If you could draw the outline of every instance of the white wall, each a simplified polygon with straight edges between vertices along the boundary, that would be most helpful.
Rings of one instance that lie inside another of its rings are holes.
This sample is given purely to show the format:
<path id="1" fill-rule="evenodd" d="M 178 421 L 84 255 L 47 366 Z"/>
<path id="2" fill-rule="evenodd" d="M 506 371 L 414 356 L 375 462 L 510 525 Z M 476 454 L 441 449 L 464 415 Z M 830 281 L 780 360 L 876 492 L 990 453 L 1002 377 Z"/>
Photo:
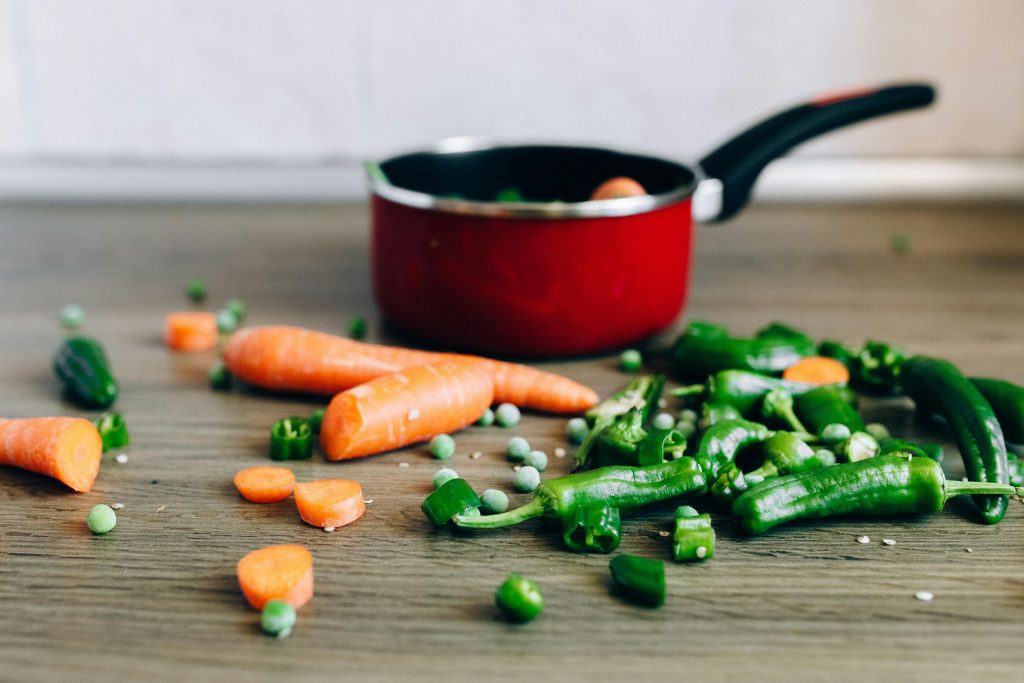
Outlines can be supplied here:
<path id="1" fill-rule="evenodd" d="M 930 111 L 867 124 L 807 145 L 800 154 L 821 157 L 1024 157 L 1024 0 L 686 0 L 389 0 L 336 2 L 321 0 L 0 0 L 0 163 L 73 162 L 346 164 L 372 156 L 419 147 L 450 134 L 478 134 L 505 140 L 572 140 L 650 151 L 674 158 L 693 158 L 761 115 L 827 90 L 906 79 L 928 79 L 940 88 L 940 102 Z"/>

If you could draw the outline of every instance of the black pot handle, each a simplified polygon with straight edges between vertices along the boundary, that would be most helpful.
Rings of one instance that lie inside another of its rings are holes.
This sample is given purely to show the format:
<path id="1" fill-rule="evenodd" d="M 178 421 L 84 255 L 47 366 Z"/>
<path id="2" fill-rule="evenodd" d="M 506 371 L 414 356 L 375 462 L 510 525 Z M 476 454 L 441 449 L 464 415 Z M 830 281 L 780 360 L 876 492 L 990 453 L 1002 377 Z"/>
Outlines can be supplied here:
<path id="1" fill-rule="evenodd" d="M 832 130 L 882 115 L 929 105 L 935 98 L 935 88 L 926 84 L 903 84 L 874 89 L 851 91 L 824 96 L 782 112 L 739 134 L 714 150 L 699 162 L 707 178 L 697 192 L 694 211 L 698 220 L 709 222 L 724 220 L 738 212 L 747 202 L 759 174 L 771 162 L 802 142 Z"/>

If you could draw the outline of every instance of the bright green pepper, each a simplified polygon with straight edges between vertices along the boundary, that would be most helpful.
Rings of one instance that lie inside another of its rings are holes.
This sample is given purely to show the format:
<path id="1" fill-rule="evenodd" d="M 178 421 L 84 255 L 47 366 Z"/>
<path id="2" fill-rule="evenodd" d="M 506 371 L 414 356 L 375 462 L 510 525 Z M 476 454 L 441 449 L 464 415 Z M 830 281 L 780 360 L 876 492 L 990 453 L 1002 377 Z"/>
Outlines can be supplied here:
<path id="1" fill-rule="evenodd" d="M 1018 494 L 1024 491 L 1007 484 L 983 482 L 962 482 L 946 479 L 939 464 L 928 458 L 889 455 L 763 481 L 736 499 L 731 511 L 747 533 L 760 534 L 778 525 L 795 520 L 853 515 L 879 517 L 896 517 L 940 512 L 950 497 L 967 494 L 988 496 Z"/>
<path id="2" fill-rule="evenodd" d="M 865 424 L 856 409 L 850 404 L 846 391 L 833 385 L 824 385 L 811 390 L 795 398 L 793 410 L 807 428 L 800 430 L 820 436 L 823 429 L 832 424 L 841 424 L 847 426 L 851 432 L 866 431 Z"/>
<path id="3" fill-rule="evenodd" d="M 790 432 L 777 432 L 765 441 L 763 449 L 764 462 L 756 469 L 744 474 L 735 463 L 731 463 L 723 468 L 709 488 L 709 492 L 719 503 L 728 504 L 750 487 L 766 479 L 821 468 L 834 462 L 834 458 L 828 463 L 818 453 Z"/>
<path id="4" fill-rule="evenodd" d="M 891 437 L 879 440 L 880 451 L 879 455 L 886 455 L 901 451 L 910 453 L 916 457 L 927 457 L 941 464 L 944 454 L 941 445 L 934 443 L 924 443 L 912 442 L 905 440 Z"/>
<path id="5" fill-rule="evenodd" d="M 716 424 L 723 422 L 741 419 L 743 417 L 739 410 L 727 403 L 706 402 L 701 407 L 701 416 L 698 425 L 701 430 L 705 431 Z"/>
<path id="6" fill-rule="evenodd" d="M 808 338 L 793 335 L 756 337 L 747 339 L 735 338 L 721 333 L 722 328 L 717 328 L 712 335 L 704 328 L 697 329 L 691 324 L 676 341 L 673 350 L 672 368 L 676 377 L 686 380 L 698 379 L 721 370 L 734 369 L 747 370 L 769 374 L 778 373 L 802 358 L 812 355 L 817 351 L 815 345 Z"/>
<path id="7" fill-rule="evenodd" d="M 765 442 L 773 433 L 763 425 L 743 420 L 731 420 L 714 425 L 703 434 L 694 458 L 709 481 L 714 481 L 722 467 L 734 461 L 737 453 L 752 444 Z"/>
<path id="8" fill-rule="evenodd" d="M 701 561 L 713 557 L 714 551 L 715 533 L 711 525 L 710 514 L 700 514 L 693 508 L 689 506 L 681 506 L 675 512 L 674 521 L 673 544 L 673 557 L 676 562 L 689 561 Z"/>
<path id="9" fill-rule="evenodd" d="M 579 470 L 592 467 L 597 443 L 603 432 L 619 418 L 635 409 L 640 411 L 642 417 L 641 426 L 646 426 L 650 416 L 652 406 L 656 406 L 661 395 L 664 385 L 664 377 L 660 375 L 645 375 L 633 380 L 623 389 L 604 400 L 586 412 L 585 417 L 590 426 L 590 431 L 585 437 L 574 455 L 574 469 Z"/>
<path id="10" fill-rule="evenodd" d="M 312 429 L 308 419 L 297 416 L 293 416 L 278 421 L 271 427 L 270 450 L 271 459 L 278 461 L 306 459 L 310 458 L 312 454 Z"/>
<path id="11" fill-rule="evenodd" d="M 762 339 L 769 338 L 776 338 L 791 339 L 812 344 L 813 342 L 807 334 L 788 325 L 776 321 L 767 325 L 756 332 L 755 336 Z"/>
<path id="12" fill-rule="evenodd" d="M 609 565 L 614 584 L 619 593 L 633 601 L 649 607 L 658 607 L 665 603 L 666 591 L 664 562 L 632 555 L 622 554 L 612 559 Z"/>
<path id="13" fill-rule="evenodd" d="M 604 429 L 597 440 L 594 464 L 596 467 L 621 464 L 630 465 L 637 465 L 637 454 L 640 444 L 648 434 L 643 427 L 643 411 L 637 408 L 633 408 L 625 414 L 615 419 L 613 423 Z"/>
<path id="14" fill-rule="evenodd" d="M 101 437 L 103 446 L 103 452 L 122 447 L 129 444 L 130 438 L 125 421 L 122 415 L 117 413 L 101 416 L 94 422 L 96 425 Z"/>
<path id="15" fill-rule="evenodd" d="M 794 395 L 782 389 L 774 389 L 766 394 L 762 404 L 761 416 L 770 423 L 774 422 L 791 431 L 807 432 L 807 429 L 794 411 Z"/>
<path id="16" fill-rule="evenodd" d="M 744 415 L 752 416 L 754 411 L 759 407 L 764 398 L 770 391 L 781 389 L 796 397 L 816 388 L 820 385 L 794 382 L 743 370 L 724 370 L 708 376 L 705 383 L 673 390 L 672 395 L 680 397 L 699 395 L 705 403 L 711 403 L 729 405 L 740 411 Z"/>
<path id="17" fill-rule="evenodd" d="M 1024 461 L 1015 454 L 1008 453 L 1008 480 L 1011 485 L 1019 487 L 1024 486 Z"/>
<path id="18" fill-rule="evenodd" d="M 475 509 L 481 505 L 481 501 L 473 489 L 466 480 L 458 478 L 448 480 L 427 497 L 422 504 L 421 509 L 434 526 L 444 526 L 455 516 L 470 508 Z"/>
<path id="19" fill-rule="evenodd" d="M 903 349 L 886 343 L 875 341 L 867 341 L 858 352 L 853 365 L 853 371 L 851 375 L 851 381 L 860 389 L 882 394 L 891 394 L 897 391 L 901 370 L 907 358 L 907 354 Z"/>
<path id="20" fill-rule="evenodd" d="M 113 405 L 118 396 L 118 384 L 111 372 L 103 348 L 98 341 L 85 337 L 72 337 L 67 339 L 58 347 L 53 360 L 53 370 L 62 383 L 68 396 L 83 407 L 106 409 Z"/>
<path id="21" fill-rule="evenodd" d="M 880 454 L 880 446 L 877 440 L 868 432 L 853 432 L 850 436 L 834 446 L 835 455 L 840 462 L 855 462 L 872 458 Z"/>
<path id="22" fill-rule="evenodd" d="M 621 532 L 621 515 L 619 509 L 605 504 L 595 504 L 577 510 L 570 516 L 563 519 L 563 541 L 568 548 L 577 552 L 594 552 L 607 554 L 619 547 Z"/>
<path id="23" fill-rule="evenodd" d="M 1024 443 L 1024 387 L 1007 381 L 987 378 L 970 378 L 970 382 L 974 385 L 989 403 L 996 415 L 1006 440 L 1016 444 Z"/>

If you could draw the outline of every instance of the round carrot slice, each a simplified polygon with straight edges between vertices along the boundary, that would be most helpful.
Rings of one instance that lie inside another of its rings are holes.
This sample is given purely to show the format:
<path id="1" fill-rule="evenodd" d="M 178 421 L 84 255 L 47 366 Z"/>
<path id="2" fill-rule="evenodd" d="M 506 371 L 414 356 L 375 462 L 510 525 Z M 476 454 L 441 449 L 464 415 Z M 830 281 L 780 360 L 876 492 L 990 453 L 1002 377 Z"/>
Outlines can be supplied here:
<path id="1" fill-rule="evenodd" d="M 172 312 L 165 317 L 165 340 L 168 347 L 172 349 L 184 351 L 203 351 L 215 348 L 218 340 L 218 333 L 216 316 L 213 312 L 199 311 Z"/>
<path id="2" fill-rule="evenodd" d="M 234 483 L 240 494 L 249 501 L 257 503 L 273 503 L 281 501 L 291 495 L 295 482 L 295 475 L 289 468 L 277 466 L 255 466 L 238 471 L 234 477 Z"/>
<path id="3" fill-rule="evenodd" d="M 829 357 L 819 356 L 811 356 L 800 360 L 785 369 L 782 376 L 786 380 L 819 385 L 846 383 L 850 380 L 849 372 L 845 366 L 837 360 Z"/>
<path id="4" fill-rule="evenodd" d="M 309 551 L 301 545 L 293 544 L 285 544 L 266 547 L 250 552 L 237 563 L 237 574 L 240 587 L 248 602 L 256 609 L 261 609 L 269 600 L 279 599 L 287 602 L 297 609 L 306 603 L 313 595 L 313 576 L 312 557 Z"/>
<path id="5" fill-rule="evenodd" d="M 338 480 L 322 480 L 296 484 L 294 490 L 296 504 L 301 518 L 308 524 L 322 528 L 339 527 L 352 523 L 365 513 L 365 505 L 360 484 L 352 480 Z"/>

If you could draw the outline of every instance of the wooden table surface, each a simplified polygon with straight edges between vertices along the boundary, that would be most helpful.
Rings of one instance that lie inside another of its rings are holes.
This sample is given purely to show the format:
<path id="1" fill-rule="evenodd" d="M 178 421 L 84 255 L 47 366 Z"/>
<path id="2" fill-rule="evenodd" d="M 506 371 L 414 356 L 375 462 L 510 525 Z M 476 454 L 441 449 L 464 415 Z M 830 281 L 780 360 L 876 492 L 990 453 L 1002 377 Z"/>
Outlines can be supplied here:
<path id="1" fill-rule="evenodd" d="M 62 335 L 57 316 L 62 304 L 77 302 L 88 312 L 84 332 L 103 340 L 123 390 L 116 408 L 126 416 L 133 439 L 125 465 L 107 453 L 94 491 L 75 495 L 49 479 L 6 468 L 0 472 L 0 680 L 570 680 L 977 680 L 998 676 L 1019 680 L 1024 625 L 1024 505 L 1014 500 L 1004 523 L 989 528 L 972 521 L 970 503 L 957 500 L 941 515 L 923 519 L 799 524 L 754 539 L 742 537 L 728 520 L 718 517 L 715 559 L 698 566 L 667 565 L 669 598 L 659 611 L 634 607 L 609 594 L 608 557 L 565 553 L 557 534 L 538 524 L 468 536 L 430 529 L 419 508 L 437 465 L 422 446 L 340 465 L 315 458 L 292 465 L 299 479 L 354 478 L 373 502 L 359 522 L 329 534 L 301 523 L 291 502 L 261 506 L 242 501 L 230 482 L 236 469 L 267 462 L 268 428 L 279 417 L 313 411 L 320 400 L 247 391 L 212 393 L 205 379 L 215 353 L 174 354 L 161 345 L 163 314 L 184 307 L 183 285 L 192 275 L 206 278 L 214 305 L 233 295 L 248 302 L 251 324 L 288 323 L 342 333 L 354 314 L 370 320 L 370 339 L 396 341 L 381 325 L 369 293 L 366 206 L 0 206 L 0 416 L 88 414 L 62 402 L 49 360 Z M 971 374 L 993 374 L 1024 383 L 1024 214 L 1019 207 L 754 207 L 730 225 L 700 229 L 688 315 L 719 321 L 744 334 L 775 318 L 851 343 L 875 336 L 951 359 Z M 264 637 L 237 587 L 234 564 L 250 549 L 286 541 L 305 544 L 315 556 L 316 592 L 289 639 Z M 564 444 L 564 418 L 528 414 L 516 429 L 472 428 L 458 435 L 452 466 L 479 488 L 510 488 L 511 471 L 501 452 L 508 437 L 518 433 L 549 453 Z M 493 591 L 511 570 L 536 578 L 546 596 L 546 612 L 532 624 L 514 627 L 494 619 Z M 621 551 L 668 559 L 669 505 L 625 521 Z M 544 364 L 608 394 L 626 381 L 610 355 Z M 896 433 L 946 440 L 941 430 L 912 420 L 909 402 L 866 402 L 865 417 L 886 422 Z M 113 533 L 95 538 L 85 527 L 86 511 L 99 502 L 125 504 Z M 895 231 L 910 235 L 911 251 L 897 255 L 889 245 Z M 963 474 L 956 454 L 946 439 L 948 474 Z M 553 459 L 546 477 L 568 471 L 568 459 Z M 932 603 L 915 600 L 916 591 L 934 592 Z"/>

